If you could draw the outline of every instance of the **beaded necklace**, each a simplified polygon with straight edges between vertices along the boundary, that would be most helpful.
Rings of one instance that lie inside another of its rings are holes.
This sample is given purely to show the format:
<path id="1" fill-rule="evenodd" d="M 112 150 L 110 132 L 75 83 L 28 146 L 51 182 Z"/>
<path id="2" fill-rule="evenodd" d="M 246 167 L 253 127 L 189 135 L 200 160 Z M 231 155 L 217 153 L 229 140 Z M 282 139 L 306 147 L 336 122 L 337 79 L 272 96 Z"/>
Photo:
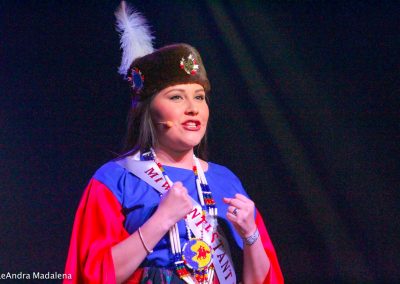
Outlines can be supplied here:
<path id="1" fill-rule="evenodd" d="M 212 283 L 213 277 L 215 272 L 212 263 L 212 247 L 203 240 L 203 234 L 204 226 L 201 231 L 201 239 L 194 238 L 187 222 L 187 218 L 185 218 L 185 222 L 188 240 L 182 247 L 180 241 L 178 225 L 176 224 L 170 229 L 169 234 L 171 245 L 171 250 L 174 256 L 174 262 L 177 273 L 181 279 L 188 283 L 193 284 L 195 283 L 191 276 L 191 271 L 198 284 L 199 283 Z M 204 172 L 198 159 L 195 155 L 193 155 L 194 163 L 193 170 L 195 177 L 196 187 L 202 210 L 202 218 L 206 218 L 206 210 L 213 218 L 215 226 L 216 224 L 217 209 L 205 176 Z M 157 161 L 155 151 L 151 147 L 151 159 L 157 164 L 165 179 L 171 188 L 173 183 L 168 176 L 162 164 Z"/>

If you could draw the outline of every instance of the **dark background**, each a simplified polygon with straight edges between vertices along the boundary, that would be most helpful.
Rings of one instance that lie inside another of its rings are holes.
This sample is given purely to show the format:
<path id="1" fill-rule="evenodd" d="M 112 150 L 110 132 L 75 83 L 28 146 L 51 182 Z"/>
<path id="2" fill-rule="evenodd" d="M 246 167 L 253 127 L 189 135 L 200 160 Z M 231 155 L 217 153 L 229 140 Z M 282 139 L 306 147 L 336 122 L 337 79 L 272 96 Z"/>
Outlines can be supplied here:
<path id="1" fill-rule="evenodd" d="M 287 282 L 341 282 L 374 283 L 399 281 L 399 233 L 398 172 L 399 124 L 397 114 L 399 107 L 399 20 L 400 6 L 398 1 L 339 1 L 267 1 L 153 1 L 130 1 L 147 16 L 156 37 L 155 47 L 175 42 L 187 42 L 197 47 L 202 55 L 212 84 L 210 134 L 210 160 L 228 166 L 240 177 L 265 219 Z M 126 114 L 130 104 L 128 88 L 117 72 L 120 61 L 119 38 L 114 29 L 114 11 L 120 1 L 0 1 L 0 100 L 1 104 L 0 119 L 0 272 L 63 272 L 74 215 L 82 192 L 94 171 L 118 152 L 125 129 Z"/>

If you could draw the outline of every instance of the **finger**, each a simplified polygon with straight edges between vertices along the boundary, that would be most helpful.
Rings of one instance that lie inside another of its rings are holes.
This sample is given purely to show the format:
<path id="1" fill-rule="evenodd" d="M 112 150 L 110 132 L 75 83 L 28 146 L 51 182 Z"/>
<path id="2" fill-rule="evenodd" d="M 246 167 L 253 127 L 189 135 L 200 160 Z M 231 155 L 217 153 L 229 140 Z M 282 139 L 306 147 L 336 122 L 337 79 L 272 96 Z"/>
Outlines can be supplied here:
<path id="1" fill-rule="evenodd" d="M 239 212 L 239 208 L 233 206 L 229 206 L 227 209 L 227 212 L 233 215 L 237 216 L 238 212 Z"/>
<path id="2" fill-rule="evenodd" d="M 231 223 L 232 221 L 232 224 L 237 225 L 237 216 L 236 216 L 229 212 L 227 212 L 226 217 Z"/>
<path id="3" fill-rule="evenodd" d="M 229 198 L 225 197 L 223 198 L 223 202 L 229 205 L 232 199 L 233 198 Z"/>
<path id="4" fill-rule="evenodd" d="M 224 197 L 223 200 L 225 204 L 226 202 L 226 204 L 241 208 L 243 208 L 244 202 L 235 198 L 230 198 Z"/>
<path id="5" fill-rule="evenodd" d="M 234 198 L 232 200 L 231 198 L 229 205 L 239 208 L 239 209 L 242 208 L 246 207 L 246 203 L 241 200 Z"/>
<path id="6" fill-rule="evenodd" d="M 245 202 L 250 200 L 250 199 L 243 195 L 239 193 L 237 193 L 236 195 L 235 193 L 235 198 Z"/>
<path id="7" fill-rule="evenodd" d="M 179 182 L 175 182 L 172 186 L 172 188 L 182 188 L 183 186 L 182 182 L 178 181 Z"/>
<path id="8" fill-rule="evenodd" d="M 179 193 L 188 194 L 187 188 L 180 182 L 178 182 L 174 184 L 172 188 L 173 188 L 176 193 Z"/>

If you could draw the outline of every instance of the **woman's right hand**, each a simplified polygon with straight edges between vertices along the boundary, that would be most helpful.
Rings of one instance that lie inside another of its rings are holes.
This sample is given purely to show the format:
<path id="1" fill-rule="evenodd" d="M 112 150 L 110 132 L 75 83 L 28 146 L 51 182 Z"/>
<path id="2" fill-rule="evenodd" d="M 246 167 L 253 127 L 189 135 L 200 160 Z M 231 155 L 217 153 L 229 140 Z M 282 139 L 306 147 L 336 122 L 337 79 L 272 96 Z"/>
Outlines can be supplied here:
<path id="1" fill-rule="evenodd" d="M 191 198 L 188 193 L 187 189 L 183 185 L 181 182 L 175 182 L 165 195 L 164 194 L 156 212 L 158 214 L 160 214 L 167 223 L 169 227 L 171 227 L 180 220 L 184 218 L 193 208 L 193 204 Z"/>
<path id="2" fill-rule="evenodd" d="M 112 254 L 117 283 L 121 283 L 128 279 L 139 266 L 143 260 L 149 253 L 165 235 L 171 227 L 188 214 L 193 207 L 191 199 L 186 188 L 179 181 L 169 189 L 167 193 L 163 195 L 159 205 L 155 212 L 145 223 L 140 226 L 140 234 L 139 229 L 129 237 L 118 243 L 112 247 Z"/>

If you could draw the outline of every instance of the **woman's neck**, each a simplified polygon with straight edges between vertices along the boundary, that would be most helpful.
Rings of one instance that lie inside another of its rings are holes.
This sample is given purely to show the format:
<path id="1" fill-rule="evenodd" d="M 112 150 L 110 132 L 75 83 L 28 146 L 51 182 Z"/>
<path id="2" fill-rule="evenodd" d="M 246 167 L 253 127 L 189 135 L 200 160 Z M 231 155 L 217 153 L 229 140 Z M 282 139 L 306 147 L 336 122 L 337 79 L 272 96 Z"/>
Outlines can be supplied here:
<path id="1" fill-rule="evenodd" d="M 192 169 L 194 161 L 193 158 L 193 148 L 189 150 L 185 151 L 176 151 L 169 149 L 166 148 L 160 145 L 157 146 L 153 148 L 155 152 L 157 161 L 164 165 L 171 166 L 188 169 Z"/>

